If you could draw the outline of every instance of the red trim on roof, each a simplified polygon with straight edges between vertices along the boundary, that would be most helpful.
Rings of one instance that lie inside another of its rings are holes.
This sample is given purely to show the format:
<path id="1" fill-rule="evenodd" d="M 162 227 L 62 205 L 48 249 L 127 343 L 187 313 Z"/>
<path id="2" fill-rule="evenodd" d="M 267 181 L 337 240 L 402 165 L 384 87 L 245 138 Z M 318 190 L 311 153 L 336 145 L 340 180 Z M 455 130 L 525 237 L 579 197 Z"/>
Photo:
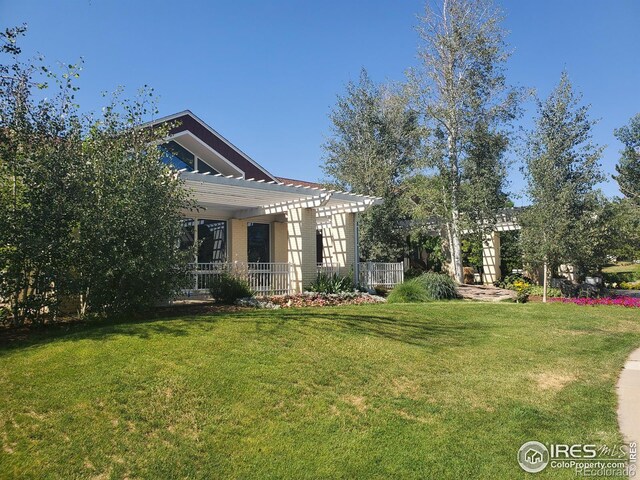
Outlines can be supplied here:
<path id="1" fill-rule="evenodd" d="M 267 174 L 247 159 L 223 139 L 218 136 L 192 116 L 186 113 L 184 115 L 157 123 L 156 125 L 169 122 L 178 124 L 169 131 L 169 135 L 173 135 L 185 131 L 189 131 L 209 146 L 242 171 L 247 179 L 252 178 L 256 180 L 274 181 L 276 179 Z"/>
<path id="2" fill-rule="evenodd" d="M 297 185 L 308 186 L 314 188 L 325 188 L 325 186 L 319 183 L 300 180 L 283 177 L 276 177 L 277 180 L 282 183 L 287 184 L 292 184 Z"/>

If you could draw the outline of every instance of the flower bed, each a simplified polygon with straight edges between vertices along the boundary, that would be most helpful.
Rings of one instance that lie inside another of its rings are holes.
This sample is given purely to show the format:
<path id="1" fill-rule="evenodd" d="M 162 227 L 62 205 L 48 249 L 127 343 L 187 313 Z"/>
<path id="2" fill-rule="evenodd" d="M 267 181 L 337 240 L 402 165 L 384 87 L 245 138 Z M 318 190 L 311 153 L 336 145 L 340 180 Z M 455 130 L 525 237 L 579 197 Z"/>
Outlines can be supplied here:
<path id="1" fill-rule="evenodd" d="M 379 296 L 361 292 L 353 292 L 334 294 L 330 294 L 314 292 L 305 292 L 300 294 L 254 297 L 241 298 L 235 303 L 240 306 L 272 309 L 298 307 L 313 307 L 343 305 L 354 305 L 363 304 L 382 303 L 387 302 L 385 298 Z"/>
<path id="2" fill-rule="evenodd" d="M 633 307 L 640 308 L 640 298 L 628 297 L 604 297 L 602 298 L 552 298 L 548 300 L 552 302 L 573 303 L 579 305 L 589 305 L 593 306 L 600 305 L 611 305 L 627 307 Z"/>

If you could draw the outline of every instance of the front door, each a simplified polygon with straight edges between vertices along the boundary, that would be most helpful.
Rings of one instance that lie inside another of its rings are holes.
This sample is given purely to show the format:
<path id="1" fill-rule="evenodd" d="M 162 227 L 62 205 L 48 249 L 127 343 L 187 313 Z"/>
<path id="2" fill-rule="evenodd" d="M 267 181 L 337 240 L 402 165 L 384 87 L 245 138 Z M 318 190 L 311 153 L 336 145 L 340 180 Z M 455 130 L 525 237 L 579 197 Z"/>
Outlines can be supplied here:
<path id="1" fill-rule="evenodd" d="M 270 262 L 270 224 L 254 223 L 248 223 L 248 262 L 255 262 L 266 263 Z"/>

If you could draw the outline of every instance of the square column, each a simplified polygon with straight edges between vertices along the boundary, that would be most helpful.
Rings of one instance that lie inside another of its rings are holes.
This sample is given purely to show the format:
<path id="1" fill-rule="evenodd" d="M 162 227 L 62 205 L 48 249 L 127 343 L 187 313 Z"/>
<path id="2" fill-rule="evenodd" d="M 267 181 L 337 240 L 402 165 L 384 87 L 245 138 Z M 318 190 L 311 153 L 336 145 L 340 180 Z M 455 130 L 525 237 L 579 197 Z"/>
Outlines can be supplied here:
<path id="1" fill-rule="evenodd" d="M 331 238 L 331 263 L 339 265 L 341 275 L 355 274 L 356 231 L 356 213 L 336 213 L 331 216 L 331 226 L 329 230 Z"/>
<path id="2" fill-rule="evenodd" d="M 293 208 L 287 211 L 287 223 L 288 261 L 291 265 L 290 282 L 290 289 L 295 292 L 302 292 L 304 287 L 314 282 L 317 274 L 316 261 L 316 213 L 314 209 L 310 208 Z"/>
<path id="3" fill-rule="evenodd" d="M 483 280 L 484 284 L 491 284 L 501 278 L 500 263 L 501 263 L 500 252 L 500 237 L 498 232 L 493 232 L 486 236 L 483 242 Z"/>
<path id="4" fill-rule="evenodd" d="M 247 262 L 248 256 L 248 241 L 247 220 L 231 219 L 228 222 L 228 243 L 229 241 L 228 250 L 228 262 Z"/>
<path id="5" fill-rule="evenodd" d="M 288 259 L 287 228 L 287 224 L 280 222 L 272 222 L 272 248 L 273 252 L 272 261 L 278 263 L 286 263 Z"/>

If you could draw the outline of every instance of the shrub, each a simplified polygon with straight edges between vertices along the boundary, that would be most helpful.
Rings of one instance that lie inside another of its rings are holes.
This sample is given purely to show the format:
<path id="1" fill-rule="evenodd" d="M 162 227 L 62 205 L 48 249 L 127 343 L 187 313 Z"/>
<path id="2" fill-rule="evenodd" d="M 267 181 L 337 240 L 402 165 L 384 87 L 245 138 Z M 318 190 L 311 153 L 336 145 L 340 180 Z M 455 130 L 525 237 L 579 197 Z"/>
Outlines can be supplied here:
<path id="1" fill-rule="evenodd" d="M 625 282 L 629 282 L 640 281 L 640 271 L 636 272 L 602 272 L 603 281 L 607 284 L 619 284 Z"/>
<path id="2" fill-rule="evenodd" d="M 562 291 L 558 288 L 548 287 L 547 292 L 547 296 L 550 298 L 557 298 L 562 297 Z M 537 285 L 531 285 L 530 288 L 529 294 L 534 296 L 538 296 L 543 297 L 543 286 Z"/>
<path id="3" fill-rule="evenodd" d="M 518 303 L 526 303 L 529 297 L 530 292 L 531 288 L 531 284 L 528 283 L 523 280 L 519 279 L 514 281 L 512 285 L 512 289 L 517 293 L 516 302 Z"/>
<path id="4" fill-rule="evenodd" d="M 404 274 L 405 281 L 406 280 L 407 280 L 418 277 L 424 273 L 425 271 L 424 269 L 412 267 L 407 270 Z"/>
<path id="5" fill-rule="evenodd" d="M 427 296 L 429 300 L 436 300 L 453 299 L 458 298 L 458 295 L 455 283 L 448 275 L 430 272 L 428 272 L 415 279 L 422 284 L 425 289 Z"/>
<path id="6" fill-rule="evenodd" d="M 354 290 L 352 277 L 347 276 L 341 276 L 337 274 L 331 274 L 319 273 L 316 279 L 308 288 L 308 290 L 313 292 L 334 294 L 341 293 L 350 292 Z"/>
<path id="7" fill-rule="evenodd" d="M 418 276 L 418 278 L 410 279 L 394 287 L 394 288 L 390 293 L 388 297 L 388 303 L 422 303 L 430 300 L 429 296 L 423 283 Z"/>
<path id="8" fill-rule="evenodd" d="M 228 304 L 232 304 L 240 298 L 247 297 L 251 297 L 252 293 L 247 283 L 243 280 L 226 273 L 222 273 L 218 275 L 215 275 L 211 281 L 210 288 L 210 294 L 217 303 Z"/>
<path id="9" fill-rule="evenodd" d="M 388 288 L 384 286 L 379 286 L 378 285 L 374 286 L 375 295 L 382 297 L 387 297 L 389 293 L 389 289 Z"/>
<path id="10" fill-rule="evenodd" d="M 463 282 L 466 284 L 474 284 L 475 282 L 475 269 L 472 267 L 464 267 L 463 270 Z"/>

